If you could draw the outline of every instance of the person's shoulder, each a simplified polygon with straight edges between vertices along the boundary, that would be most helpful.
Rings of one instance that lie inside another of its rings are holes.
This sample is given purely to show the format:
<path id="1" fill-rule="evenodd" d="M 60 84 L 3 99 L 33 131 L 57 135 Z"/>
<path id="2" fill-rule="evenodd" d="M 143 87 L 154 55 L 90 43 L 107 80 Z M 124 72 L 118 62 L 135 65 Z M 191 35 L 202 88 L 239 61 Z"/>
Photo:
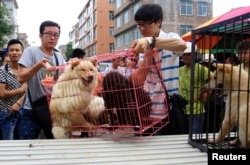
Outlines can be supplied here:
<path id="1" fill-rule="evenodd" d="M 39 47 L 37 46 L 30 46 L 26 48 L 25 47 L 23 54 L 35 54 L 35 52 L 41 51 Z"/>
<path id="2" fill-rule="evenodd" d="M 38 46 L 29 46 L 25 48 L 26 52 L 28 50 L 32 51 L 36 51 L 40 49 L 40 47 Z"/>
<path id="3" fill-rule="evenodd" d="M 59 63 L 65 64 L 66 62 L 65 58 L 64 57 L 61 53 L 62 52 L 54 50 L 54 53 L 59 60 L 60 62 Z"/>
<path id="4" fill-rule="evenodd" d="M 174 32 L 167 32 L 166 35 L 167 37 L 174 38 L 180 38 L 180 35 Z"/>
<path id="5" fill-rule="evenodd" d="M 0 77 L 5 77 L 6 74 L 4 73 L 8 73 L 7 72 L 4 67 L 6 65 L 4 65 L 0 67 Z"/>
<path id="6" fill-rule="evenodd" d="M 184 69 L 185 71 L 185 65 L 184 65 L 180 67 L 179 66 L 179 70 L 181 73 Z"/>
<path id="7" fill-rule="evenodd" d="M 43 56 L 41 52 L 42 52 L 40 48 L 41 47 L 35 46 L 30 46 L 26 48 L 25 49 L 21 57 L 18 62 L 20 64 L 27 67 L 30 67 L 42 59 Z"/>
<path id="8" fill-rule="evenodd" d="M 202 67 L 207 68 L 205 66 L 201 64 L 196 62 L 195 64 L 195 68 L 199 69 L 200 68 L 204 68 Z"/>
<path id="9" fill-rule="evenodd" d="M 63 58 L 63 55 L 58 51 L 54 51 L 54 53 L 57 57 L 62 58 Z"/>
<path id="10" fill-rule="evenodd" d="M 195 69 L 198 70 L 202 70 L 204 72 L 209 72 L 209 69 L 205 66 L 199 63 L 196 63 L 195 65 Z"/>
<path id="11" fill-rule="evenodd" d="M 163 37 L 176 38 L 180 38 L 180 35 L 174 32 L 165 32 L 162 30 L 160 30 L 160 32 L 159 37 Z"/>

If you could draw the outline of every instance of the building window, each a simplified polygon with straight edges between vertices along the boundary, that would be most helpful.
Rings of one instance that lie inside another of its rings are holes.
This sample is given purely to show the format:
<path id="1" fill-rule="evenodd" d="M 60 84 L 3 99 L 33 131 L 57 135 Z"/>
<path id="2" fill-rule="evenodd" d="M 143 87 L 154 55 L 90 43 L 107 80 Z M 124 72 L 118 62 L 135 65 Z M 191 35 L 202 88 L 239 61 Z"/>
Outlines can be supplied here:
<path id="1" fill-rule="evenodd" d="M 139 9 L 140 5 L 139 0 L 138 2 L 134 4 L 133 9 L 133 13 L 135 16 L 136 11 Z"/>
<path id="2" fill-rule="evenodd" d="M 114 11 L 109 11 L 109 20 L 114 20 Z"/>
<path id="3" fill-rule="evenodd" d="M 126 23 L 130 21 L 130 14 L 129 10 L 126 10 L 124 13 L 124 23 Z"/>
<path id="4" fill-rule="evenodd" d="M 96 26 L 93 30 L 93 40 L 96 40 Z"/>
<path id="5" fill-rule="evenodd" d="M 109 4 L 115 4 L 114 1 L 115 0 L 109 0 Z"/>
<path id="6" fill-rule="evenodd" d="M 198 16 L 207 16 L 207 2 L 198 2 L 198 7 L 197 5 L 198 10 L 198 14 L 197 12 Z"/>
<path id="7" fill-rule="evenodd" d="M 141 36 L 140 32 L 136 26 L 133 30 L 133 40 L 135 40 L 141 38 Z"/>
<path id="8" fill-rule="evenodd" d="M 119 16 L 121 15 L 117 16 L 116 21 L 116 27 L 119 28 L 120 27 L 122 23 L 121 22 L 121 16 Z"/>
<path id="9" fill-rule="evenodd" d="M 129 44 L 130 42 L 130 35 L 128 30 L 126 33 L 125 31 L 124 38 L 124 44 Z"/>
<path id="10" fill-rule="evenodd" d="M 113 43 L 109 43 L 109 46 L 110 52 L 114 52 L 115 48 L 115 44 Z"/>
<path id="11" fill-rule="evenodd" d="M 180 25 L 180 35 L 183 35 L 188 32 L 192 30 L 193 28 L 193 26 L 191 25 Z"/>
<path id="12" fill-rule="evenodd" d="M 109 27 L 109 34 L 112 38 L 114 34 L 114 27 Z"/>
<path id="13" fill-rule="evenodd" d="M 96 45 L 93 45 L 92 50 L 93 48 L 92 52 L 93 52 L 92 56 L 95 55 L 96 55 Z"/>
<path id="14" fill-rule="evenodd" d="M 189 0 L 181 0 L 180 3 L 180 11 L 181 13 L 179 14 L 184 15 L 193 15 L 193 2 Z"/>
<path id="15" fill-rule="evenodd" d="M 122 39 L 121 35 L 120 35 L 116 37 L 116 46 L 118 49 L 121 45 L 122 47 Z"/>
<path id="16" fill-rule="evenodd" d="M 115 6 L 117 10 L 122 4 L 122 0 L 117 0 L 114 2 L 116 2 Z"/>

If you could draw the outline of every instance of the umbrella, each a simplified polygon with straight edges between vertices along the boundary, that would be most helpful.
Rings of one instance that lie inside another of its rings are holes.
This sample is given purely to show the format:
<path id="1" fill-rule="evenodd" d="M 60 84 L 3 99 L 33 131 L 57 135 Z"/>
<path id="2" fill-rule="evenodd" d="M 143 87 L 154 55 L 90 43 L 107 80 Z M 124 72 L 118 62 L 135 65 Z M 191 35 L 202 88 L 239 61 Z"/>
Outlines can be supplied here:
<path id="1" fill-rule="evenodd" d="M 243 35 L 245 32 L 245 34 L 249 34 L 250 33 L 249 29 L 250 11 L 250 6 L 244 6 L 246 7 L 241 7 L 233 9 L 223 14 L 213 18 L 202 24 L 192 30 L 181 36 L 183 40 L 188 41 L 192 41 L 193 39 L 195 43 L 198 47 L 203 49 L 204 53 L 211 50 L 212 51 L 225 51 L 225 49 L 234 49 L 234 52 L 236 46 L 239 41 L 245 38 L 249 38 L 249 35 Z M 193 36 L 192 33 L 196 33 Z"/>

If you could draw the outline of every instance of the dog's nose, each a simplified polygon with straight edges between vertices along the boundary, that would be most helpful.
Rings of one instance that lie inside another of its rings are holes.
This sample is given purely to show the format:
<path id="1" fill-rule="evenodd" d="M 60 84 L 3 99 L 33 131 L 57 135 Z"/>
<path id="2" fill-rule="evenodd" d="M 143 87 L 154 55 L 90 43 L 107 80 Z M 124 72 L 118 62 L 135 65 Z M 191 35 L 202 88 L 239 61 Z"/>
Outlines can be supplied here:
<path id="1" fill-rule="evenodd" d="M 92 82 L 93 78 L 93 75 L 89 76 L 88 75 L 87 80 L 88 82 Z"/>

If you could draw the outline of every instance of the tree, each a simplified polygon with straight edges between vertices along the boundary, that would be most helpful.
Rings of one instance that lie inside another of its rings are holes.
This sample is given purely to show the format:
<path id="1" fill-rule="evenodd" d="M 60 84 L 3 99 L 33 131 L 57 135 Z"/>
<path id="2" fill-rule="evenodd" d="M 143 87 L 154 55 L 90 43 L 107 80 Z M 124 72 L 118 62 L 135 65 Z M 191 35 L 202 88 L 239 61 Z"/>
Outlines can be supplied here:
<path id="1" fill-rule="evenodd" d="M 0 6 L 0 48 L 3 48 L 8 41 L 8 36 L 9 36 L 14 33 L 14 30 L 15 26 L 8 20 L 9 16 L 9 14 L 7 8 L 4 6 Z"/>
<path id="2" fill-rule="evenodd" d="M 71 56 L 73 50 L 72 43 L 73 42 L 69 42 L 66 46 L 66 48 L 65 55 L 67 60 L 69 60 Z"/>

